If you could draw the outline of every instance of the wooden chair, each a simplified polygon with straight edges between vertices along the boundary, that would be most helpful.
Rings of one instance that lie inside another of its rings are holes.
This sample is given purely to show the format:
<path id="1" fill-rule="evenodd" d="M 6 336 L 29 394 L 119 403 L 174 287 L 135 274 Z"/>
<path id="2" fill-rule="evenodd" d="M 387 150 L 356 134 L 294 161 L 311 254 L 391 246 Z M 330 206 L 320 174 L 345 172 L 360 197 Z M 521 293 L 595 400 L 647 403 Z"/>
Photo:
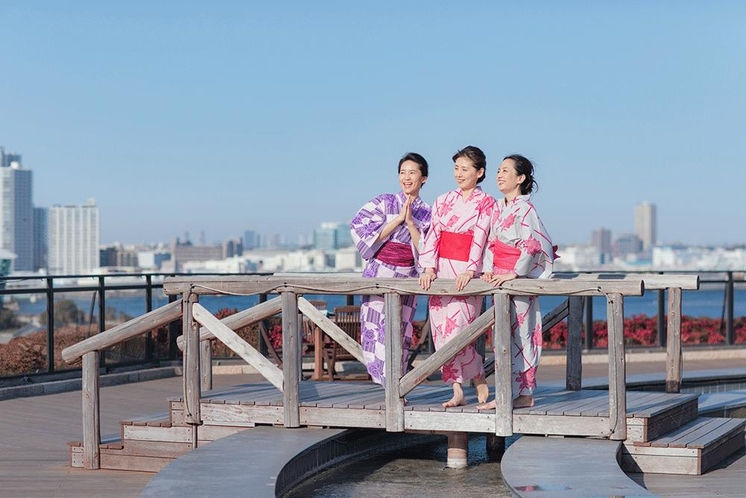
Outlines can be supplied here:
<path id="1" fill-rule="evenodd" d="M 361 326 L 360 319 L 360 306 L 343 306 L 334 308 L 333 322 L 350 336 L 356 342 L 360 343 Z M 342 361 L 357 360 L 354 356 L 343 348 L 329 337 L 325 335 L 323 347 L 323 356 L 327 366 L 328 381 L 334 381 L 335 361 Z"/>

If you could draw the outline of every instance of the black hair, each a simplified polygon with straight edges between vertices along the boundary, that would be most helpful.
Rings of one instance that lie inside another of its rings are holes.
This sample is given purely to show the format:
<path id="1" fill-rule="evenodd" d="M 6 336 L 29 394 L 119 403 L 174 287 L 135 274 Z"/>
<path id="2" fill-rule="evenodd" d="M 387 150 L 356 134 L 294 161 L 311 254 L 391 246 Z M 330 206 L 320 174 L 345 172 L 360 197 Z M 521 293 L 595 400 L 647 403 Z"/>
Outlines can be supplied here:
<path id="1" fill-rule="evenodd" d="M 504 160 L 510 159 L 514 162 L 515 170 L 518 175 L 524 175 L 525 177 L 524 181 L 520 184 L 521 194 L 526 195 L 538 190 L 539 186 L 534 177 L 534 166 L 528 158 L 518 154 L 513 154 L 505 157 Z"/>
<path id="2" fill-rule="evenodd" d="M 455 162 L 459 157 L 464 157 L 470 160 L 473 164 L 476 170 L 483 169 L 484 171 L 483 175 L 477 179 L 477 184 L 482 182 L 486 176 L 486 157 L 483 151 L 479 148 L 475 146 L 468 146 L 457 151 L 451 159 Z"/>
<path id="3" fill-rule="evenodd" d="M 407 161 L 412 161 L 419 165 L 419 169 L 423 177 L 428 177 L 428 163 L 425 158 L 421 155 L 417 153 L 413 152 L 409 152 L 401 158 L 398 164 L 398 172 L 400 172 L 402 164 Z"/>

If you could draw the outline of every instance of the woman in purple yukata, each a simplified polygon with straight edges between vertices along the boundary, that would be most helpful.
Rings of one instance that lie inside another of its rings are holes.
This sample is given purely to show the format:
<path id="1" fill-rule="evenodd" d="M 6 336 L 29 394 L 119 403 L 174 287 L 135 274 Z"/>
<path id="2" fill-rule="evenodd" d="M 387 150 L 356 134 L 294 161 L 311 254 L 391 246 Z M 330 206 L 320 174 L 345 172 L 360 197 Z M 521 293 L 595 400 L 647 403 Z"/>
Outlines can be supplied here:
<path id="1" fill-rule="evenodd" d="M 425 184 L 428 174 L 428 163 L 420 154 L 409 152 L 399 162 L 398 169 L 401 192 L 394 194 L 382 194 L 365 204 L 354 217 L 350 225 L 352 238 L 362 257 L 366 262 L 363 274 L 364 278 L 383 277 L 409 278 L 418 276 L 416 261 L 421 237 L 430 228 L 431 208 L 419 196 L 420 189 Z M 385 331 L 384 300 L 382 296 L 363 296 L 361 306 L 361 344 L 368 373 L 374 382 L 385 386 Z M 413 321 L 416 309 L 416 295 L 404 295 L 402 299 L 402 361 L 405 366 L 413 334 Z"/>
<path id="2" fill-rule="evenodd" d="M 454 154 L 454 175 L 458 188 L 439 196 L 434 203 L 431 229 L 424 239 L 419 261 L 423 271 L 420 277 L 420 286 L 427 291 L 435 278 L 452 278 L 456 280 L 456 290 L 462 290 L 474 276 L 478 276 L 482 271 L 483 254 L 489 231 L 490 219 L 495 202 L 494 198 L 482 191 L 477 185 L 484 179 L 486 168 L 486 157 L 478 147 L 468 146 Z M 435 348 L 439 349 L 453 338 L 479 316 L 483 300 L 483 296 L 432 296 L 429 301 L 430 320 Z M 472 344 L 462 350 L 451 360 L 441 367 L 442 379 L 453 388 L 453 397 L 442 406 L 453 407 L 466 404 L 462 386 L 464 382 L 472 379 L 476 388 L 478 402 L 483 403 L 488 399 L 489 389 L 484 378 L 483 360 Z"/>
<path id="3" fill-rule="evenodd" d="M 499 190 L 506 196 L 497 202 L 493 213 L 487 251 L 485 255 L 485 271 L 481 279 L 496 286 L 517 278 L 547 278 L 553 271 L 554 251 L 550 237 L 530 200 L 530 195 L 538 186 L 534 178 L 534 166 L 528 159 L 520 155 L 506 156 L 500 166 L 496 179 Z M 534 405 L 533 393 L 536 386 L 536 375 L 542 348 L 542 317 L 537 296 L 511 296 L 511 336 L 512 362 L 511 366 L 513 402 L 513 408 L 529 407 Z M 478 409 L 496 409 L 495 400 L 478 405 Z"/>

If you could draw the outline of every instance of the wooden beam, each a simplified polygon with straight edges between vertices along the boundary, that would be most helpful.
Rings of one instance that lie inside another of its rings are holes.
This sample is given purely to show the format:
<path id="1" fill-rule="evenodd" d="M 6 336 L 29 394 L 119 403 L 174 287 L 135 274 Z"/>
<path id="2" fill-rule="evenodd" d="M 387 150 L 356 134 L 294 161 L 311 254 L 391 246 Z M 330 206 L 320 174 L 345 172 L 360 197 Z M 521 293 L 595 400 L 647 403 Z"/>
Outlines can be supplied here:
<path id="1" fill-rule="evenodd" d="M 494 295 L 494 313 L 493 318 L 494 322 L 495 360 L 495 397 L 496 405 L 495 432 L 497 436 L 507 437 L 513 434 L 512 420 L 513 416 L 512 369 L 512 352 L 511 329 L 510 310 L 511 304 L 509 295 L 500 293 Z"/>
<path id="2" fill-rule="evenodd" d="M 281 300 L 279 296 L 268 301 L 256 305 L 224 318 L 220 321 L 225 325 L 232 330 L 236 330 L 260 321 L 280 313 L 281 309 Z M 205 327 L 200 328 L 200 341 L 213 339 L 216 337 Z M 183 336 L 178 336 L 177 341 L 178 347 L 183 350 L 183 344 L 184 340 Z"/>
<path id="3" fill-rule="evenodd" d="M 198 324 L 194 319 L 193 313 L 194 305 L 198 306 L 198 295 L 186 293 L 183 298 L 185 304 L 183 314 L 183 334 L 186 338 L 183 358 L 184 370 L 184 383 L 185 423 L 196 426 L 202 423 L 200 414 L 201 386 L 199 350 L 199 337 Z M 192 441 L 193 447 L 197 448 L 197 439 Z"/>
<path id="4" fill-rule="evenodd" d="M 571 390 L 580 390 L 582 383 L 582 350 L 583 342 L 582 338 L 583 324 L 583 297 L 572 296 L 568 298 L 568 326 L 567 349 L 566 374 L 566 389 Z"/>
<path id="5" fill-rule="evenodd" d="M 83 460 L 84 468 L 92 470 L 100 469 L 100 445 L 101 441 L 100 430 L 100 408 L 99 381 L 100 353 L 95 351 L 84 353 L 82 369 L 82 397 L 83 403 L 82 407 L 83 425 Z"/>
<path id="6" fill-rule="evenodd" d="M 495 319 L 492 307 L 461 331 L 446 344 L 419 365 L 409 372 L 401 379 L 399 387 L 399 394 L 404 397 L 412 390 L 469 344 L 487 329 L 493 325 Z M 494 287 L 490 287 L 494 292 Z"/>
<path id="7" fill-rule="evenodd" d="M 666 392 L 671 393 L 676 393 L 680 392 L 682 377 L 682 353 L 681 332 L 682 310 L 682 290 L 679 288 L 670 288 L 668 294 L 668 308 L 666 354 Z"/>
<path id="8" fill-rule="evenodd" d="M 209 328 L 216 338 L 222 342 L 254 368 L 266 379 L 281 391 L 283 391 L 283 372 L 273 364 L 265 357 L 232 330 L 214 316 L 200 304 L 194 304 L 194 319 L 207 328 Z"/>
<path id="9" fill-rule="evenodd" d="M 402 313 L 401 296 L 392 292 L 384 294 L 385 306 L 385 338 L 386 360 L 385 366 L 386 382 L 385 396 L 386 402 L 386 431 L 391 432 L 404 432 L 404 400 L 399 391 L 399 384 L 402 374 L 402 360 L 403 356 L 402 345 Z"/>
<path id="10" fill-rule="evenodd" d="M 180 318 L 182 314 L 182 302 L 180 299 L 107 330 L 66 348 L 62 352 L 62 357 L 65 362 L 72 363 L 88 352 L 99 351 L 167 324 Z"/>
<path id="11" fill-rule="evenodd" d="M 284 421 L 284 427 L 289 428 L 300 427 L 300 417 L 299 384 L 301 377 L 301 336 L 299 328 L 297 295 L 292 292 L 284 292 L 281 297 L 282 301 L 282 325 L 283 347 L 283 373 L 285 381 L 285 387 L 283 391 Z"/>
<path id="12" fill-rule="evenodd" d="M 179 277 L 166 277 L 164 284 L 164 292 L 169 295 L 182 293 L 186 290 L 202 295 L 239 294 L 244 295 L 292 292 L 297 294 L 372 295 L 380 295 L 389 291 L 401 294 L 464 296 L 493 294 L 495 289 L 491 284 L 474 279 L 461 291 L 456 290 L 454 279 L 437 279 L 428 291 L 424 291 L 416 278 L 364 278 L 349 275 L 309 276 L 305 274 L 290 275 L 257 277 L 249 275 L 212 277 L 199 276 Z M 593 280 L 577 278 L 519 279 L 506 282 L 502 285 L 502 291 L 515 295 L 556 295 L 599 296 L 614 292 L 626 295 L 642 295 L 644 291 L 643 277 L 637 278 L 612 276 Z"/>
<path id="13" fill-rule="evenodd" d="M 619 294 L 610 294 L 607 298 L 608 353 L 609 359 L 609 388 L 610 440 L 626 440 L 626 374 L 624 336 L 624 315 L 623 296 Z"/>

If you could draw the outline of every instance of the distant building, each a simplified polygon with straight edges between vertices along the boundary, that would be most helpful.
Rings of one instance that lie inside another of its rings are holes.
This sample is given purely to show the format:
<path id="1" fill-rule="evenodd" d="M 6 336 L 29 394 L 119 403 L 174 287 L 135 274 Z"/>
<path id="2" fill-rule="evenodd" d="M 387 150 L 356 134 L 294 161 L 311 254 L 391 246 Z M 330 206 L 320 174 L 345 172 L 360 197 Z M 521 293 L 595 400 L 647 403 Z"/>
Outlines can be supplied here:
<path id="1" fill-rule="evenodd" d="M 256 249 L 260 247 L 260 243 L 259 236 L 256 231 L 250 230 L 245 230 L 242 243 L 243 249 L 248 250 L 252 250 Z"/>
<path id="2" fill-rule="evenodd" d="M 624 234 L 617 239 L 614 244 L 614 256 L 623 259 L 630 255 L 635 255 L 641 252 L 643 247 L 640 239 L 637 234 Z"/>
<path id="3" fill-rule="evenodd" d="M 315 249 L 329 252 L 334 251 L 337 247 L 337 235 L 338 223 L 325 222 L 321 223 L 320 227 L 314 230 L 313 235 L 313 244 Z"/>
<path id="4" fill-rule="evenodd" d="M 592 232 L 592 246 L 595 247 L 600 255 L 601 262 L 602 264 L 610 261 L 612 257 L 612 235 L 611 231 L 605 228 L 600 228 Z"/>
<path id="5" fill-rule="evenodd" d="M 195 246 L 188 242 L 182 244 L 177 237 L 172 243 L 171 250 L 171 265 L 172 271 L 177 272 L 183 271 L 184 263 L 191 262 L 202 262 L 212 260 L 222 260 L 223 249 L 221 245 L 201 245 Z"/>
<path id="6" fill-rule="evenodd" d="M 642 244 L 642 250 L 649 251 L 657 244 L 657 221 L 656 206 L 648 202 L 643 202 L 635 206 L 635 232 Z"/>
<path id="7" fill-rule="evenodd" d="M 49 235 L 48 214 L 48 208 L 33 207 L 33 245 L 34 249 L 33 260 L 33 271 L 46 270 L 48 267 L 48 240 Z"/>
<path id="8" fill-rule="evenodd" d="M 53 275 L 81 275 L 88 274 L 99 267 L 100 261 L 99 247 L 100 243 L 100 224 L 99 209 L 96 205 L 94 200 L 90 199 L 85 205 L 52 206 L 49 210 L 49 273 Z"/>
<path id="9" fill-rule="evenodd" d="M 243 253 L 243 247 L 241 239 L 229 239 L 224 241 L 222 246 L 223 250 L 223 258 L 232 258 L 235 256 L 241 256 Z"/>
<path id="10" fill-rule="evenodd" d="M 350 229 L 349 222 L 347 223 L 338 223 L 336 231 L 336 247 L 337 249 L 349 247 L 353 247 L 353 242 Z"/>
<path id="11" fill-rule="evenodd" d="M 13 271 L 34 271 L 34 253 L 33 244 L 34 238 L 33 223 L 32 182 L 32 172 L 22 168 L 20 155 L 14 154 L 6 154 L 2 148 L 0 160 L 2 164 L 0 168 L 0 247 L 16 254 L 16 258 L 13 263 Z"/>

